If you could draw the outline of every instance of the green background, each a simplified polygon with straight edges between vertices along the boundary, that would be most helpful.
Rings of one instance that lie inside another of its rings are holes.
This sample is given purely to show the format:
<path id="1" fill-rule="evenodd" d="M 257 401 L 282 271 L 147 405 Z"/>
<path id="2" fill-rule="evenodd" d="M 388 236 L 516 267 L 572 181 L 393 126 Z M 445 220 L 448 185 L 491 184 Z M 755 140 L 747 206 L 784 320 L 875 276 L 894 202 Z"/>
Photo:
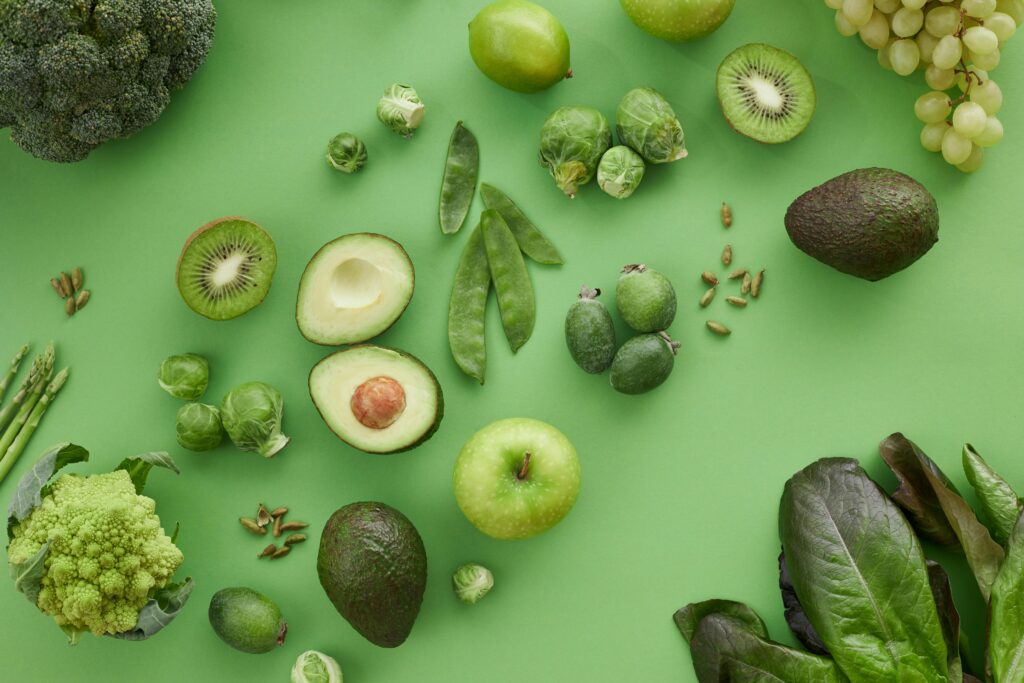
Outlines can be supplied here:
<path id="1" fill-rule="evenodd" d="M 920 148 L 912 101 L 926 89 L 920 75 L 905 80 L 878 68 L 873 53 L 834 32 L 831 11 L 813 0 L 740 0 L 731 19 L 708 40 L 676 46 L 645 35 L 632 25 L 614 0 L 546 0 L 571 35 L 574 78 L 533 97 L 505 91 L 481 76 L 467 55 L 466 27 L 482 0 L 220 0 L 217 36 L 207 63 L 156 124 L 129 140 L 110 143 L 76 166 L 37 161 L 0 139 L 1 352 L 54 339 L 72 377 L 0 495 L 8 499 L 17 479 L 47 445 L 67 439 L 90 448 L 94 460 L 78 470 L 108 470 L 127 454 L 167 448 L 178 459 L 183 474 L 153 473 L 149 489 L 167 526 L 180 519 L 185 573 L 198 580 L 192 603 L 168 630 L 144 644 L 87 637 L 72 651 L 57 628 L 6 584 L 0 592 L 2 679 L 14 681 L 284 681 L 298 652 L 317 647 L 339 658 L 350 683 L 410 681 L 694 681 L 689 655 L 669 616 L 687 601 L 719 596 L 748 601 L 764 616 L 774 636 L 789 643 L 776 587 L 776 503 L 791 473 L 820 456 L 854 456 L 880 475 L 876 443 L 895 429 L 908 433 L 960 483 L 959 446 L 968 439 L 1013 483 L 1024 488 L 1024 421 L 1020 420 L 1024 330 L 1019 293 L 1024 240 L 1018 131 L 1024 128 L 1023 54 L 1012 43 L 996 76 L 1008 98 L 1001 116 L 1009 133 L 978 175 L 964 176 Z M 416 265 L 418 288 L 405 317 L 378 341 L 414 352 L 435 370 L 444 388 L 448 412 L 437 436 L 410 454 L 374 457 L 347 448 L 321 422 L 305 391 L 308 370 L 330 350 L 304 341 L 294 325 L 294 296 L 305 261 L 326 241 L 352 231 L 379 231 L 402 241 Z M 483 389 L 459 373 L 447 351 L 446 312 L 455 263 L 469 231 L 445 238 L 437 228 L 437 196 L 448 135 L 459 118 L 478 135 L 482 151 L 481 178 L 506 190 L 560 247 L 569 260 L 563 268 L 529 266 L 540 304 L 534 337 L 514 358 L 507 348 L 493 301 L 488 311 L 488 374 Z M 910 270 L 874 285 L 836 273 L 791 247 L 781 219 L 795 196 L 842 171 L 874 165 L 896 168 L 921 180 L 938 199 L 942 222 L 938 246 Z M 583 463 L 583 488 L 576 508 L 557 529 L 527 542 L 502 542 L 484 537 L 463 518 L 451 494 L 450 471 L 461 444 L 479 427 L 508 416 L 533 416 L 558 426 L 575 443 Z M 416 523 L 429 550 L 430 578 L 423 610 L 409 641 L 397 650 L 380 650 L 360 638 L 328 603 L 315 576 L 316 538 L 331 511 L 356 500 L 380 500 L 398 507 Z M 574 202 L 563 197 L 535 160 L 537 133 L 547 113 L 561 104 L 592 104 L 611 117 L 623 92 L 637 85 L 653 85 L 671 101 L 684 124 L 691 156 L 673 166 L 652 168 L 635 197 L 619 203 L 589 185 Z M 674 376 L 654 394 L 628 398 L 574 367 L 563 345 L 562 317 L 582 283 L 613 289 L 620 266 L 643 261 L 672 277 L 682 304 L 671 333 L 683 343 Z M 185 452 L 174 443 L 174 416 L 179 403 L 159 390 L 154 375 L 163 356 L 184 351 L 202 352 L 212 363 L 211 403 L 242 380 L 263 379 L 284 392 L 290 445 L 273 461 L 226 447 L 205 455 Z M 235 321 L 216 323 L 197 316 L 182 303 L 172 280 L 179 249 L 191 231 L 215 216 L 241 214 L 262 224 L 275 238 L 281 262 L 266 303 Z M 713 85 L 716 66 L 732 48 L 760 40 L 797 54 L 814 76 L 820 105 L 809 131 L 787 146 L 763 147 L 732 132 L 718 111 Z M 221 644 L 207 624 L 206 604 L 217 588 L 247 585 L 274 597 L 292 624 L 286 646 L 264 656 L 243 655 Z M 721 296 L 706 313 L 698 308 L 701 270 L 724 271 L 717 259 L 726 241 L 735 245 L 736 265 L 769 269 L 762 298 L 744 310 L 729 309 Z M 280 562 L 255 561 L 264 541 L 244 533 L 236 521 L 262 501 L 312 523 L 312 541 Z M 410 142 L 388 131 L 374 119 L 375 100 L 393 80 L 414 83 L 427 105 L 426 122 Z M 450 571 L 468 559 L 485 563 L 496 573 L 496 590 L 475 608 L 461 605 L 449 591 Z M 331 171 L 323 159 L 326 140 L 341 129 L 361 135 L 371 151 L 366 171 L 351 178 Z M 46 280 L 79 264 L 94 295 L 89 307 L 69 321 Z M 980 598 L 958 559 L 950 557 L 957 596 L 976 645 L 982 638 Z M 714 338 L 703 326 L 709 316 L 734 327 L 732 338 Z M 721 201 L 733 204 L 736 224 L 726 233 L 717 219 Z"/>

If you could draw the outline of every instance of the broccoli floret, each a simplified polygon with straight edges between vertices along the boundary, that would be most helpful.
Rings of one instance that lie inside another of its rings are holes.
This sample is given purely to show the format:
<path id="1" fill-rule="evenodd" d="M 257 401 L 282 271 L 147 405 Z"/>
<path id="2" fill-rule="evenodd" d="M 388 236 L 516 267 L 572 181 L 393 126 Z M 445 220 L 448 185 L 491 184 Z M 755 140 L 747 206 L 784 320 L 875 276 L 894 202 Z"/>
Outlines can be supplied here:
<path id="1" fill-rule="evenodd" d="M 210 0 L 0 0 L 0 128 L 11 127 L 11 139 L 26 151 L 42 159 L 60 162 L 79 161 L 109 139 L 128 137 L 157 120 L 169 102 L 171 92 L 184 87 L 205 60 L 213 38 L 217 14 Z"/>

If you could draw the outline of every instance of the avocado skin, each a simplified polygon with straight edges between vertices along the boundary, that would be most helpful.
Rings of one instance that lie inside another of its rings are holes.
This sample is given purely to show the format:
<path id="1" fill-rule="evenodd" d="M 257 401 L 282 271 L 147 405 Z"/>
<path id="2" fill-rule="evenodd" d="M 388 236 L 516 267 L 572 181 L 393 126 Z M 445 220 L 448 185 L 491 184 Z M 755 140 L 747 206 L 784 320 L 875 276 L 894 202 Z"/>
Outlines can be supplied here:
<path id="1" fill-rule="evenodd" d="M 616 349 L 616 338 L 613 320 L 608 310 L 601 302 L 591 298 L 583 298 L 574 303 L 568 311 L 565 322 L 565 334 L 567 346 L 572 357 L 579 367 L 588 373 L 599 374 L 608 369 L 612 362 Z"/>
<path id="2" fill-rule="evenodd" d="M 627 394 L 641 394 L 652 390 L 666 381 L 674 368 L 674 352 L 666 340 L 657 334 L 643 334 L 632 338 L 623 344 L 616 354 L 611 366 L 610 383 L 615 390 Z"/>
<path id="3" fill-rule="evenodd" d="M 890 169 L 868 168 L 845 173 L 801 195 L 790 206 L 784 220 L 792 243 L 810 256 L 842 272 L 871 281 L 883 279 L 911 265 L 928 251 L 938 239 L 939 218 L 936 202 L 926 188 L 911 177 Z"/>
<path id="4" fill-rule="evenodd" d="M 397 647 L 406 640 L 418 615 L 425 591 L 427 574 L 427 559 L 422 539 L 411 521 L 396 509 L 380 502 L 359 502 L 342 507 L 331 516 L 323 530 L 317 562 L 317 569 L 321 585 L 340 614 L 362 635 L 373 644 L 387 648 Z"/>

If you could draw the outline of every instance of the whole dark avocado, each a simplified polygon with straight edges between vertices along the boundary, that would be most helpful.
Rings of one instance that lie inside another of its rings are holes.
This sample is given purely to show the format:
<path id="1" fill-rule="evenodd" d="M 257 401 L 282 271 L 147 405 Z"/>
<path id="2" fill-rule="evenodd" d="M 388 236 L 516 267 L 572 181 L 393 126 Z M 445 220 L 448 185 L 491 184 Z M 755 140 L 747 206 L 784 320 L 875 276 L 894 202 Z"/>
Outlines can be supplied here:
<path id="1" fill-rule="evenodd" d="M 359 502 L 342 507 L 330 517 L 322 533 L 317 562 L 317 569 L 321 584 L 336 609 L 358 632 L 375 645 L 390 648 L 399 646 L 406 640 L 419 613 L 426 585 L 427 559 L 422 539 L 411 521 L 396 509 L 379 502 Z"/>
<path id="2" fill-rule="evenodd" d="M 790 206 L 785 217 L 786 228 L 793 243 L 808 255 L 842 272 L 871 281 L 883 279 L 911 265 L 928 251 L 938 239 L 939 218 L 936 202 L 924 186 L 909 176 L 890 169 L 868 168 L 852 171 L 836 177 L 798 197 Z"/>

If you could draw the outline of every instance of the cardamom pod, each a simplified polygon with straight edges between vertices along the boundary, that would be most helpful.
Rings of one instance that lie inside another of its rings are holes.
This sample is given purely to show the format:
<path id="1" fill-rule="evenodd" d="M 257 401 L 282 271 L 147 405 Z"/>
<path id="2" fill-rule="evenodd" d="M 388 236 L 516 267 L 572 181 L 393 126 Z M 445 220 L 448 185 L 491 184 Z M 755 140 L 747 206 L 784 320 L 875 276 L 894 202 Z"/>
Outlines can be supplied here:
<path id="1" fill-rule="evenodd" d="M 727 336 L 731 334 L 731 330 L 724 325 L 715 321 L 707 321 L 706 324 L 709 330 L 715 334 L 721 336 Z"/>
<path id="2" fill-rule="evenodd" d="M 704 271 L 701 275 L 701 279 L 706 283 L 711 286 L 716 286 L 719 282 L 718 277 L 713 273 L 709 271 Z"/>
<path id="3" fill-rule="evenodd" d="M 700 300 L 700 305 L 702 308 L 707 306 L 711 303 L 715 296 L 716 292 L 716 288 L 712 287 L 706 291 Z"/>

